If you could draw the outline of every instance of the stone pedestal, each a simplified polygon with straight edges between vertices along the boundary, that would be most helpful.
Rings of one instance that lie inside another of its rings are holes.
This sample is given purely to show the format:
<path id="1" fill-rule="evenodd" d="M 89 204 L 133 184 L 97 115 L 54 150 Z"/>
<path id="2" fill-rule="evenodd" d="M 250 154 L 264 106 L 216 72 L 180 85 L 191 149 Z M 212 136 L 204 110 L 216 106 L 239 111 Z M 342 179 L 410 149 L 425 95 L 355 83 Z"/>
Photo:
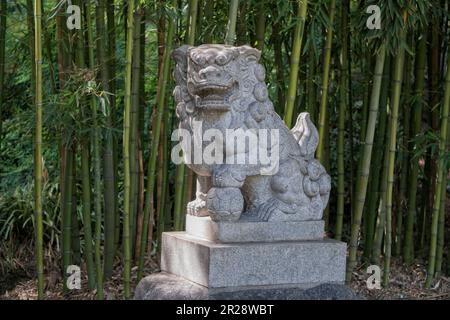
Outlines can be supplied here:
<path id="1" fill-rule="evenodd" d="M 184 232 L 172 232 L 163 234 L 161 270 L 181 277 L 212 289 L 233 287 L 292 285 L 303 287 L 310 287 L 323 283 L 344 283 L 345 265 L 346 247 L 344 243 L 333 240 L 265 242 L 249 243 L 221 243 L 203 240 L 189 235 Z"/>
<path id="2" fill-rule="evenodd" d="M 269 222 L 259 222 L 244 218 L 237 222 L 214 222 L 208 217 L 197 217 L 188 215 L 186 219 L 186 232 L 163 232 L 161 258 L 161 274 L 149 276 L 141 281 L 136 292 L 137 299 L 211 299 L 222 297 L 249 299 L 271 298 L 276 299 L 301 298 L 308 289 L 323 285 L 333 286 L 335 292 L 349 292 L 343 285 L 345 278 L 346 244 L 342 242 L 323 237 L 323 221 Z M 321 298 L 338 298 L 325 295 Z M 321 286 L 320 292 L 325 292 Z"/>
<path id="3" fill-rule="evenodd" d="M 194 237 L 210 241 L 226 243 L 241 242 L 261 242 L 284 241 L 311 240 L 321 240 L 324 236 L 324 220 L 299 221 L 267 221 L 269 222 L 254 221 L 252 217 L 244 216 L 239 220 L 235 222 L 230 222 L 226 221 L 220 222 L 213 222 L 210 217 L 201 217 L 186 215 L 186 233 Z"/>

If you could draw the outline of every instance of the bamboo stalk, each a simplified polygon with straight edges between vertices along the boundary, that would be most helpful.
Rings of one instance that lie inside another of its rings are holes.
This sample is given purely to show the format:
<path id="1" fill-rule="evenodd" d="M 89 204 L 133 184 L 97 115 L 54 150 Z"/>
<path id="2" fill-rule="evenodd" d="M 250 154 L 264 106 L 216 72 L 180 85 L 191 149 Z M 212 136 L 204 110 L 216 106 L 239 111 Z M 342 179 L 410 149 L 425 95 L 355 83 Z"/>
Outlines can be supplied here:
<path id="1" fill-rule="evenodd" d="M 305 25 L 308 0 L 298 0 L 298 5 L 297 20 L 295 29 L 294 34 L 294 41 L 291 55 L 290 66 L 289 83 L 286 102 L 284 113 L 284 121 L 289 128 L 292 126 L 293 113 L 294 113 L 295 100 L 297 93 L 297 89 L 299 66 L 301 54 L 303 36 Z M 332 0 L 332 5 L 331 5 L 333 16 L 334 14 L 334 6 L 335 0 Z M 333 19 L 330 15 L 331 20 Z"/>
<path id="2" fill-rule="evenodd" d="M 90 180 L 89 139 L 86 137 L 82 137 L 80 146 L 81 150 L 81 171 L 82 193 L 82 201 L 83 223 L 85 245 L 84 254 L 88 278 L 88 286 L 91 290 L 95 288 L 95 267 L 93 257 L 93 246 L 91 224 L 91 189 Z M 79 68 L 84 68 L 86 67 L 85 63 L 83 45 L 83 36 L 81 32 L 77 32 L 77 42 L 76 61 Z M 84 99 L 81 110 L 82 117 L 86 116 L 85 108 L 86 108 L 85 101 Z"/>
<path id="3" fill-rule="evenodd" d="M 181 231 L 183 227 L 183 215 L 184 211 L 183 204 L 183 186 L 185 166 L 183 165 L 181 165 L 177 166 L 175 181 L 175 184 L 177 192 L 175 193 L 174 214 L 174 227 L 175 231 Z M 182 190 L 179 193 L 178 190 Z"/>
<path id="4" fill-rule="evenodd" d="M 285 98 L 284 94 L 285 90 L 284 73 L 284 67 L 282 51 L 282 42 L 280 38 L 280 33 L 281 26 L 276 16 L 272 24 L 272 28 L 271 41 L 273 44 L 274 55 L 274 59 L 276 70 L 277 97 L 276 111 L 281 117 L 284 111 L 283 108 L 285 105 Z"/>
<path id="5" fill-rule="evenodd" d="M 370 110 L 366 134 L 365 135 L 365 144 L 363 149 L 363 153 L 361 171 L 357 181 L 357 194 L 355 200 L 353 222 L 351 230 L 351 239 L 349 245 L 349 255 L 347 268 L 346 281 L 350 283 L 353 270 L 356 264 L 356 258 L 361 221 L 365 203 L 372 153 L 372 149 L 379 106 L 379 102 L 385 57 L 385 47 L 383 44 L 379 50 L 377 57 L 373 81 L 370 105 Z"/>
<path id="6" fill-rule="evenodd" d="M 405 51 L 404 46 L 400 43 L 395 60 L 394 74 L 392 92 L 392 109 L 390 123 L 389 158 L 388 167 L 388 174 L 386 196 L 386 207 L 385 250 L 384 264 L 383 285 L 387 286 L 389 282 L 390 265 L 391 255 L 392 229 L 391 227 L 392 217 L 392 203 L 394 178 L 395 156 L 397 145 L 397 125 L 402 83 L 404 70 L 404 61 Z M 406 28 L 404 25 L 400 31 L 400 41 L 404 41 L 406 36 Z M 407 16 L 406 9 L 403 13 L 404 22 L 406 23 Z"/>
<path id="7" fill-rule="evenodd" d="M 36 22 L 36 16 L 33 17 L 33 0 L 27 0 L 27 20 L 29 35 L 29 47 L 32 67 L 31 72 L 31 87 L 30 85 L 32 95 L 32 99 L 35 99 L 36 81 L 36 77 L 37 67 L 35 64 L 37 59 L 36 56 L 36 42 L 35 38 L 36 34 L 35 26 Z M 41 9 L 39 13 L 39 18 L 42 22 L 42 2 L 40 3 Z M 40 45 L 42 51 L 42 39 L 40 39 Z M 42 34 L 42 28 L 41 31 Z M 42 61 L 42 55 L 41 58 Z"/>
<path id="8" fill-rule="evenodd" d="M 407 213 L 405 225 L 405 234 L 403 252 L 403 259 L 406 264 L 411 264 L 414 255 L 413 250 L 414 221 L 417 214 L 417 202 L 416 204 L 419 171 L 419 159 L 415 159 L 412 163 L 408 183 L 408 194 Z M 426 32 L 423 32 L 420 39 L 417 50 L 415 78 L 416 79 L 414 92 L 416 101 L 413 106 L 413 122 L 411 135 L 413 139 L 421 132 L 423 100 L 425 80 L 426 47 Z M 412 142 L 409 149 L 414 152 L 418 147 L 417 143 Z"/>
<path id="9" fill-rule="evenodd" d="M 328 135 L 326 121 L 328 117 L 328 112 L 327 108 L 328 96 L 329 72 L 330 68 L 332 43 L 333 33 L 333 25 L 335 13 L 335 0 L 331 0 L 330 4 L 329 19 L 330 24 L 328 28 L 324 50 L 323 71 L 322 84 L 321 91 L 321 98 L 319 120 L 319 143 L 317 148 L 316 155 L 317 159 L 322 163 L 324 163 L 325 157 L 325 140 Z"/>
<path id="10" fill-rule="evenodd" d="M 79 226 L 77 207 L 77 162 L 77 154 L 76 152 L 77 148 L 77 144 L 74 144 L 72 148 L 73 148 L 73 157 L 74 157 L 72 165 L 73 165 L 72 174 L 73 178 L 72 179 L 72 200 L 71 213 L 72 217 L 71 218 L 71 235 L 72 257 L 72 264 L 77 265 L 81 265 L 81 250 Z"/>
<path id="11" fill-rule="evenodd" d="M 124 261 L 124 293 L 125 299 L 130 299 L 131 266 L 131 250 L 130 227 L 130 173 L 130 148 L 129 141 L 130 137 L 131 105 L 131 92 L 132 70 L 133 44 L 133 39 L 134 23 L 133 19 L 134 7 L 134 0 L 128 0 L 127 23 L 126 61 L 125 86 L 125 92 L 124 101 L 125 105 L 124 112 L 123 135 L 123 148 L 124 170 L 124 202 L 123 225 L 123 239 Z"/>
<path id="12" fill-rule="evenodd" d="M 35 215 L 36 243 L 35 247 L 36 253 L 36 264 L 38 279 L 38 298 L 41 299 L 44 297 L 44 263 L 43 240 L 43 221 L 42 198 L 42 172 L 43 168 L 42 147 L 42 107 L 43 103 L 42 62 L 42 46 L 41 42 L 42 14 L 41 0 L 35 0 L 34 5 L 34 33 L 35 69 L 35 116 L 35 122 L 36 126 L 35 131 L 35 152 L 34 163 L 35 185 Z M 2 8 L 6 9 L 6 4 L 3 2 Z M 1 10 L 4 12 L 6 18 L 6 10 Z"/>
<path id="13" fill-rule="evenodd" d="M 213 14 L 215 1 L 211 1 L 207 0 L 204 2 L 206 2 L 204 12 L 204 16 L 208 18 L 204 19 L 207 21 L 210 19 L 207 19 L 213 17 Z M 209 25 L 208 23 L 208 28 L 206 33 L 204 37 L 204 43 L 212 43 L 213 41 L 213 32 L 209 32 Z"/>
<path id="14" fill-rule="evenodd" d="M 234 45 L 236 37 L 236 24 L 239 5 L 239 0 L 231 0 L 230 3 L 229 11 L 227 28 L 227 32 L 225 38 L 225 44 L 232 45 Z M 189 44 L 193 44 L 193 42 L 189 42 Z"/>
<path id="15" fill-rule="evenodd" d="M 72 260 L 72 246 L 71 241 L 72 239 L 71 234 L 72 226 L 71 228 L 72 220 L 72 203 L 73 173 L 72 175 L 73 167 L 73 152 L 72 147 L 66 145 L 65 148 L 67 149 L 66 153 L 65 176 L 64 180 L 65 184 L 64 189 L 65 193 L 64 198 L 65 203 L 64 206 L 64 210 L 62 218 L 62 235 L 63 241 L 62 246 L 63 262 L 64 286 L 64 290 L 67 290 L 67 267 L 71 264 Z"/>
<path id="16" fill-rule="evenodd" d="M 441 187 L 441 197 L 439 212 L 438 232 L 437 239 L 436 261 L 435 272 L 436 277 L 440 276 L 442 272 L 443 256 L 444 252 L 445 240 L 445 215 L 446 195 L 447 179 L 444 175 Z M 449 134 L 447 134 L 447 143 L 449 140 Z M 450 132 L 450 130 L 446 131 Z"/>
<path id="17" fill-rule="evenodd" d="M 53 62 L 52 57 L 52 42 L 51 35 L 52 31 L 50 28 L 46 28 L 43 35 L 44 39 L 45 57 L 48 61 L 49 75 L 51 86 L 51 91 L 53 94 L 57 94 L 57 87 L 55 79 L 55 74 Z M 44 3 L 42 3 L 42 6 L 44 6 Z M 1 133 L 1 129 L 0 127 L 0 131 Z"/>
<path id="18" fill-rule="evenodd" d="M 88 285 L 89 289 L 95 289 L 95 267 L 93 257 L 92 239 L 91 220 L 91 194 L 89 164 L 89 145 L 88 140 L 84 139 L 81 145 L 81 162 L 82 180 L 83 214 L 85 246 L 85 250 L 84 254 L 85 258 L 88 277 Z"/>
<path id="19" fill-rule="evenodd" d="M 446 210 L 445 212 L 446 206 L 446 194 L 449 178 L 445 175 L 446 171 L 444 169 L 444 174 L 443 178 L 441 196 L 440 208 L 439 219 L 439 229 L 437 242 L 436 265 L 436 277 L 442 274 L 444 256 L 445 238 L 445 216 Z M 447 146 L 447 150 L 450 150 L 450 116 L 449 121 L 447 129 L 447 141 L 446 139 Z M 450 255 L 447 255 L 447 268 L 450 268 L 449 261 L 450 263 Z"/>
<path id="20" fill-rule="evenodd" d="M 384 148 L 383 159 L 382 177 L 381 178 L 380 192 L 378 208 L 378 214 L 375 228 L 375 232 L 373 240 L 371 260 L 374 264 L 379 265 L 382 247 L 384 232 L 386 217 L 386 195 L 388 175 L 389 146 L 386 142 L 390 140 L 391 132 L 390 126 L 388 126 L 386 136 L 386 140 Z M 389 115 L 390 120 L 391 115 Z"/>
<path id="21" fill-rule="evenodd" d="M 403 219 L 405 208 L 407 183 L 410 170 L 409 169 L 409 164 L 410 160 L 408 146 L 410 138 L 410 124 L 413 119 L 410 111 L 411 79 L 410 64 L 411 64 L 409 56 L 405 56 L 404 79 L 404 87 L 402 100 L 403 116 L 403 126 L 402 145 L 400 148 L 399 154 L 400 166 L 398 175 L 399 177 L 399 194 L 396 198 L 396 208 L 397 210 L 394 243 L 394 256 L 400 256 L 403 237 L 402 230 L 403 232 Z"/>
<path id="22" fill-rule="evenodd" d="M 142 249 L 147 247 L 147 235 L 149 227 L 149 218 L 150 220 L 150 226 L 153 227 L 154 221 L 154 202 L 153 198 L 156 176 L 155 177 L 156 167 L 156 163 L 160 138 L 162 117 L 164 113 L 165 95 L 169 78 L 170 66 L 170 59 L 171 45 L 173 41 L 176 21 L 170 18 L 168 27 L 167 36 L 162 69 L 158 83 L 158 101 L 154 124 L 152 142 L 152 147 L 148 167 L 148 182 L 143 221 L 143 228 L 141 240 L 141 254 L 139 258 L 138 269 L 138 279 L 141 279 L 143 273 L 144 261 L 146 250 Z M 174 0 L 172 4 L 176 9 L 177 4 Z"/>
<path id="23" fill-rule="evenodd" d="M 5 61 L 6 39 L 6 31 L 7 9 L 7 5 L 6 0 L 0 0 L 0 145 L 2 141 L 2 134 L 3 112 L 4 89 L 5 77 Z"/>
<path id="24" fill-rule="evenodd" d="M 184 209 L 185 209 L 184 203 L 187 179 L 185 178 L 185 174 L 187 177 L 187 170 L 191 169 L 186 169 L 184 164 L 177 165 L 176 174 L 176 178 L 175 178 L 177 186 L 175 190 L 174 221 L 175 230 L 182 230 L 183 226 Z M 230 7 L 230 15 L 232 14 L 237 15 L 238 0 L 233 0 Z M 234 29 L 232 38 L 235 39 L 235 30 L 236 18 L 229 17 L 229 24 L 228 28 L 230 28 Z M 188 26 L 188 34 L 196 34 L 190 30 L 196 27 L 190 24 Z M 194 45 L 194 40 L 191 36 L 186 39 L 191 42 L 186 43 L 189 45 Z M 236 4 L 236 11 L 232 8 Z M 194 21 L 190 17 L 188 21 Z M 231 22 L 234 18 L 234 24 Z M 230 30 L 228 29 L 227 36 Z"/>
<path id="25" fill-rule="evenodd" d="M 445 157 L 447 141 L 447 132 L 450 118 L 449 114 L 450 106 L 450 55 L 447 62 L 447 69 L 445 81 L 445 90 L 442 108 L 439 147 L 439 157 L 437 165 L 437 176 L 435 188 L 435 195 L 433 205 L 431 228 L 431 236 L 427 272 L 426 287 L 429 288 L 435 275 L 437 243 L 437 239 L 440 211 L 441 197 L 445 197 L 445 193 L 441 192 L 445 189 L 441 186 L 446 180 L 447 170 Z"/>
<path id="26" fill-rule="evenodd" d="M 308 74 L 306 78 L 306 91 L 308 95 L 306 111 L 311 115 L 311 121 L 316 122 L 316 85 L 314 82 L 314 78 L 316 74 L 316 62 L 313 50 L 310 50 L 308 54 Z"/>
<path id="27" fill-rule="evenodd" d="M 189 16 L 188 26 L 189 24 L 188 32 L 187 43 L 194 45 L 196 32 L 197 17 L 198 9 L 198 0 L 190 0 L 189 7 Z"/>
<path id="28" fill-rule="evenodd" d="M 161 247 L 161 234 L 165 231 L 165 227 L 166 217 L 168 216 L 169 208 L 167 197 L 169 185 L 168 180 L 168 161 L 163 161 L 161 170 L 162 174 L 161 193 L 161 205 L 159 209 L 158 221 L 157 230 L 157 246 L 159 250 Z M 163 130 L 162 149 L 163 159 L 168 159 L 168 137 L 171 130 L 170 121 L 170 111 L 166 108 L 164 113 Z"/>
<path id="29" fill-rule="evenodd" d="M 266 12 L 266 0 L 261 0 L 258 5 L 256 21 L 256 32 L 255 36 L 256 40 L 255 47 L 262 52 L 264 47 L 265 34 Z"/>
<path id="30" fill-rule="evenodd" d="M 235 44 L 236 46 L 240 46 L 249 43 L 247 34 L 247 13 L 249 5 L 249 1 L 241 1 L 238 5 L 238 11 L 236 27 L 237 28 L 236 33 L 236 39 Z"/>
<path id="31" fill-rule="evenodd" d="M 140 83 L 140 58 L 141 50 L 140 46 L 141 18 L 141 14 L 137 9 L 134 15 L 134 26 L 135 24 L 133 39 L 133 51 L 131 100 L 130 131 L 130 181 L 130 226 L 131 248 L 133 253 L 135 246 L 135 240 L 137 216 L 137 203 L 139 190 L 138 185 L 139 168 L 138 163 L 138 150 L 137 143 L 139 131 L 139 105 L 140 99 L 139 95 Z"/>
<path id="32" fill-rule="evenodd" d="M 335 237 L 336 240 L 341 240 L 342 236 L 343 218 L 344 214 L 345 198 L 345 159 L 344 155 L 345 147 L 345 130 L 346 110 L 346 106 L 348 103 L 348 55 L 348 46 L 346 34 L 348 26 L 348 6 L 346 0 L 341 9 L 341 30 L 342 42 L 340 58 L 341 60 L 341 72 L 339 93 L 338 130 L 337 153 L 337 168 L 338 180 L 337 203 L 336 228 Z"/>
<path id="33" fill-rule="evenodd" d="M 440 71 L 440 46 L 441 42 L 440 21 L 440 16 L 438 15 L 433 19 L 429 25 L 429 29 L 430 35 L 428 59 L 429 59 L 428 73 L 429 85 L 429 122 L 434 133 L 439 131 L 439 105 L 441 101 L 440 81 L 442 77 Z M 425 223 L 427 215 L 433 216 L 433 203 L 436 192 L 435 188 L 437 175 L 438 175 L 437 168 L 438 159 L 429 147 L 428 154 L 428 173 L 427 178 L 425 181 L 428 185 L 427 187 L 426 200 L 423 213 L 424 219 Z M 426 236 L 430 237 L 426 232 L 430 227 L 423 223 L 422 228 L 423 230 L 421 236 L 421 249 L 424 249 L 425 243 L 427 241 Z M 432 4 L 436 6 L 440 4 L 438 0 L 433 0 Z"/>
<path id="34" fill-rule="evenodd" d="M 101 173 L 100 147 L 101 143 L 100 131 L 98 125 L 98 117 L 97 103 L 93 95 L 90 100 L 90 105 L 92 112 L 92 121 L 93 129 L 91 135 L 91 142 L 93 149 L 93 162 L 94 166 L 93 170 L 94 174 L 94 207 L 96 219 L 95 226 L 95 263 L 97 290 L 97 297 L 99 300 L 103 300 L 103 271 L 101 257 L 101 238 L 102 216 L 102 196 Z M 91 12 L 90 2 L 86 2 L 86 17 L 88 44 L 89 66 L 92 70 L 95 66 L 94 53 L 94 42 L 92 29 Z"/>
<path id="35" fill-rule="evenodd" d="M 190 46 L 195 44 L 197 17 L 198 17 L 198 11 L 200 10 L 198 0 L 190 0 L 189 5 L 188 28 L 188 36 L 186 41 Z M 184 175 L 183 182 L 183 187 L 179 190 L 176 191 L 182 193 L 182 207 L 186 207 L 186 197 L 189 198 L 189 185 L 192 184 L 193 171 L 188 168 L 184 168 L 183 171 Z M 151 222 L 153 223 L 154 218 Z M 183 166 L 185 164 L 180 164 Z"/>
<path id="36" fill-rule="evenodd" d="M 115 24 L 115 5 L 114 0 L 107 2 L 106 6 L 107 26 L 108 51 L 108 63 L 110 71 L 109 70 L 110 82 L 110 91 L 111 95 L 110 100 L 111 108 L 113 111 L 115 107 L 116 93 L 116 65 L 115 67 L 116 61 L 116 37 L 115 33 L 116 29 Z"/>
<path id="37" fill-rule="evenodd" d="M 138 114 L 138 122 L 136 126 L 137 136 L 137 150 L 136 154 L 137 172 L 137 187 L 135 192 L 135 196 L 137 203 L 137 218 L 136 235 L 134 240 L 135 244 L 135 253 L 134 251 L 135 260 L 137 261 L 140 255 L 140 239 L 142 235 L 143 214 L 145 203 L 145 180 L 143 152 L 143 143 L 145 128 L 145 119 L 146 101 L 147 99 L 145 89 L 145 61 L 146 21 L 146 14 L 144 8 L 141 12 L 141 20 L 139 36 L 140 49 L 139 68 L 142 72 L 139 72 L 139 88 L 138 97 L 139 101 Z"/>
<path id="38" fill-rule="evenodd" d="M 371 258 L 377 217 L 377 207 L 381 192 L 380 191 L 381 181 L 383 176 L 382 173 L 384 167 L 384 144 L 387 133 L 386 126 L 388 117 L 387 109 L 389 86 L 389 78 L 391 62 L 391 57 L 388 53 L 385 60 L 379 106 L 380 114 L 378 123 L 377 134 L 375 138 L 374 153 L 374 157 L 371 163 L 372 167 L 370 177 L 371 181 L 370 186 L 370 191 L 367 209 L 367 220 L 365 226 L 367 228 L 364 233 L 364 256 L 367 260 Z M 385 186 L 381 187 L 385 190 Z"/>
<path id="39" fill-rule="evenodd" d="M 111 94 L 108 98 L 111 110 L 115 110 L 116 106 L 116 40 L 115 9 L 115 1 L 113 0 L 107 2 L 106 7 L 107 26 L 108 52 L 109 80 L 109 91 Z M 118 247 L 120 230 L 120 212 L 118 202 L 119 196 L 114 196 L 114 218 L 108 216 L 108 219 L 105 220 L 105 229 L 107 229 L 109 233 L 114 233 L 114 243 L 111 245 L 111 235 L 109 235 L 106 244 L 108 255 L 109 260 L 112 252 L 114 256 Z M 118 169 L 119 155 L 118 144 L 119 144 L 117 135 L 113 135 L 112 138 L 112 157 L 114 177 L 114 195 L 118 195 Z M 111 121 L 113 126 L 116 126 L 115 112 L 111 112 Z M 112 265 L 110 261 L 107 261 L 107 269 Z M 114 231 L 109 231 L 110 229 L 114 229 Z M 107 274 L 109 277 L 109 269 Z M 111 160 L 107 159 L 109 163 Z"/>
<path id="40" fill-rule="evenodd" d="M 105 28 L 105 0 L 99 0 L 96 7 L 97 49 L 98 61 L 101 79 L 102 87 L 105 93 L 106 123 L 103 153 L 103 169 L 104 191 L 105 227 L 104 260 L 104 278 L 110 278 L 112 271 L 112 266 L 115 253 L 114 241 L 115 221 L 115 183 L 114 160 L 112 126 L 113 126 L 112 117 L 113 110 L 112 110 L 109 98 L 110 88 L 110 82 L 111 78 L 109 73 L 110 68 L 106 51 L 108 47 L 107 40 L 107 34 Z"/>

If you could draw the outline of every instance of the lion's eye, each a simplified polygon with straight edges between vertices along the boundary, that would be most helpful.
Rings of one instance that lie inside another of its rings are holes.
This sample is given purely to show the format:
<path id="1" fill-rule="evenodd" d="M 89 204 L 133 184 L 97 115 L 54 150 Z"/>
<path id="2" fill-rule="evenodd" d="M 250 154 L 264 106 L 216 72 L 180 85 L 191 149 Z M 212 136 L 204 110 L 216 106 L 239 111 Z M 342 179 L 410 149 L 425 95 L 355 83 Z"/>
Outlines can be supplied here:
<path id="1" fill-rule="evenodd" d="M 206 62 L 206 60 L 204 56 L 199 56 L 197 57 L 196 58 L 196 64 L 201 65 L 199 66 L 203 66 Z"/>
<path id="2" fill-rule="evenodd" d="M 228 62 L 228 58 L 225 55 L 221 54 L 222 55 L 218 55 L 215 60 L 218 65 L 224 65 Z"/>
<path id="3" fill-rule="evenodd" d="M 196 65 L 200 65 L 200 66 L 205 64 L 206 62 L 206 60 L 204 56 L 197 54 L 192 54 L 191 59 Z"/>

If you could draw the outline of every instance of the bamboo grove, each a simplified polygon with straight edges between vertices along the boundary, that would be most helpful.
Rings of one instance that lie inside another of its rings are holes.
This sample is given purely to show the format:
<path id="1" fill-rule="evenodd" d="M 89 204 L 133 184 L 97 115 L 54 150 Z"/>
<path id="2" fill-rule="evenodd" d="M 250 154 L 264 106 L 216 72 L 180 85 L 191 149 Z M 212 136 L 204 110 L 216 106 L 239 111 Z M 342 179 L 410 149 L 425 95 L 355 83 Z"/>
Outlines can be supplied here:
<path id="1" fill-rule="evenodd" d="M 171 92 L 173 88 L 171 51 L 182 44 L 223 43 L 234 45 L 248 44 L 262 50 L 262 62 L 266 69 L 270 95 L 276 110 L 289 127 L 299 112 L 308 111 L 321 134 L 316 156 L 333 176 L 331 198 L 324 217 L 328 236 L 348 243 L 347 280 L 350 284 L 356 266 L 381 265 L 384 286 L 388 286 L 392 258 L 408 265 L 418 262 L 427 265 L 426 287 L 432 286 L 438 276 L 450 273 L 449 239 L 450 95 L 449 13 L 450 1 L 408 0 L 363 1 L 349 0 L 229 0 L 128 0 L 124 1 L 90 0 L 0 0 L 0 149 L 1 153 L 0 236 L 3 243 L 23 241 L 33 233 L 39 298 L 44 298 L 44 286 L 51 267 L 46 256 L 56 251 L 58 271 L 66 279 L 68 265 L 79 265 L 99 299 L 105 299 L 104 285 L 118 269 L 123 279 L 123 298 L 132 298 L 135 281 L 146 275 L 146 263 L 157 260 L 162 231 L 183 229 L 186 203 L 194 198 L 195 176 L 187 167 L 174 165 L 170 159 L 172 130 L 178 126 Z M 80 8 L 80 28 L 68 28 L 77 12 L 68 10 L 72 5 Z M 27 138 L 35 142 L 20 157 L 16 151 Z M 366 9 L 375 4 L 380 11 L 379 21 L 375 12 Z"/>

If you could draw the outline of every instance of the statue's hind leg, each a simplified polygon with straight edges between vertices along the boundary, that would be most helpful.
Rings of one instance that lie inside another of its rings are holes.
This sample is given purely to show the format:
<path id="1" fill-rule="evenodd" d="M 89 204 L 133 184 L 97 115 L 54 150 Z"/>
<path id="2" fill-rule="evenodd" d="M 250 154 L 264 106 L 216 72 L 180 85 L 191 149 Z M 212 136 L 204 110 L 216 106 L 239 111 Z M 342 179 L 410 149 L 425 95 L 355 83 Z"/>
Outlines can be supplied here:
<path id="1" fill-rule="evenodd" d="M 280 169 L 277 174 L 271 177 L 270 184 L 271 197 L 257 207 L 255 212 L 259 219 L 263 221 L 267 221 L 271 219 L 282 220 L 291 218 L 287 216 L 297 214 L 301 210 L 302 204 L 306 204 L 308 200 L 301 188 L 303 176 L 300 169 L 297 161 L 293 160 L 287 160 L 280 164 Z"/>

